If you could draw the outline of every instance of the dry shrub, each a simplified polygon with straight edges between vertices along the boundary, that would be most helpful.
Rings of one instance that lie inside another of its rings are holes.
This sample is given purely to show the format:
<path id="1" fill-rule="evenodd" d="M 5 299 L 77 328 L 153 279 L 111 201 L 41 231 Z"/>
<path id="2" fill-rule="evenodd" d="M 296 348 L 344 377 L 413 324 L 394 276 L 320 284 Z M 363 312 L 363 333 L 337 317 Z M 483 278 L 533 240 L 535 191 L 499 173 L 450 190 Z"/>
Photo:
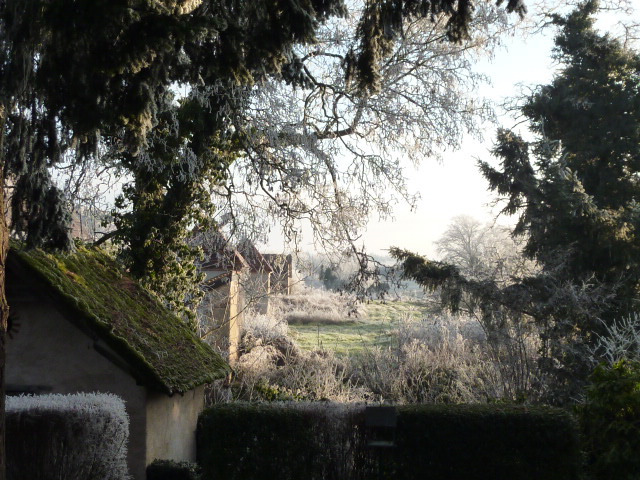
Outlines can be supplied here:
<path id="1" fill-rule="evenodd" d="M 289 338 L 272 339 L 267 343 L 262 340 L 245 336 L 245 347 L 248 351 L 241 356 L 236 366 L 237 378 L 234 390 L 235 398 L 249 401 L 262 400 L 331 400 L 341 402 L 363 401 L 366 397 L 360 389 L 354 387 L 347 376 L 348 360 L 336 357 L 333 353 L 324 351 L 309 352 L 302 350 Z"/>
<path id="2" fill-rule="evenodd" d="M 439 314 L 417 321 L 405 316 L 399 323 L 397 330 L 398 345 L 403 345 L 416 340 L 430 348 L 434 349 L 444 344 L 451 346 L 458 345 L 484 345 L 488 338 L 479 323 L 472 318 L 447 314 Z"/>
<path id="3" fill-rule="evenodd" d="M 378 399 L 400 404 L 425 403 L 475 403 L 503 397 L 503 391 L 498 372 L 495 367 L 479 349 L 467 346 L 463 343 L 446 341 L 434 348 L 415 339 L 395 349 L 372 348 L 365 354 L 353 359 L 353 378 L 356 384 L 366 385 Z"/>
<path id="4" fill-rule="evenodd" d="M 295 294 L 283 296 L 275 296 L 271 299 L 270 314 L 283 319 L 290 324 L 318 324 L 323 325 L 344 323 L 352 321 L 363 313 L 363 307 L 355 301 L 355 297 L 319 289 L 306 288 Z"/>
<path id="5" fill-rule="evenodd" d="M 230 390 L 213 394 L 213 401 L 246 400 L 329 400 L 339 402 L 384 401 L 399 403 L 476 403 L 495 399 L 530 400 L 534 385 L 535 342 L 517 336 L 518 332 L 489 332 L 470 316 L 436 315 L 417 321 L 406 318 L 399 323 L 395 330 L 396 345 L 391 348 L 368 348 L 361 354 L 349 358 L 336 356 L 333 352 L 322 350 L 310 352 L 300 349 L 290 336 L 286 320 L 288 308 L 296 308 L 289 316 L 301 311 L 308 312 L 317 306 L 316 316 L 335 310 L 340 296 L 329 292 L 308 294 L 309 302 L 298 295 L 279 297 L 269 316 L 248 314 L 240 359 L 236 367 L 237 377 Z M 322 298 L 329 302 L 320 309 Z"/>
<path id="6" fill-rule="evenodd" d="M 245 316 L 243 325 L 245 334 L 251 338 L 267 340 L 273 340 L 280 338 L 288 337 L 289 333 L 288 324 L 282 317 L 282 315 L 268 314 L 261 314 L 248 310 Z"/>

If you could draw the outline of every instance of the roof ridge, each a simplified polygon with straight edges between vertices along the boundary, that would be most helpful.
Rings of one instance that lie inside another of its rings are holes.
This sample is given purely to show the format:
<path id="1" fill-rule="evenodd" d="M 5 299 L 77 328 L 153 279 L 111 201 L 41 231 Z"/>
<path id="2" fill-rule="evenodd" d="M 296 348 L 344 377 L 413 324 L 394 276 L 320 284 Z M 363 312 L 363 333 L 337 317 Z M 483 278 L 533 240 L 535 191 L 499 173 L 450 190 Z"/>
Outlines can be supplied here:
<path id="1" fill-rule="evenodd" d="M 45 282 L 66 306 L 80 314 L 82 321 L 112 349 L 126 360 L 147 386 L 170 394 L 186 391 L 227 374 L 231 369 L 218 354 L 154 296 L 127 275 L 103 250 L 80 247 L 77 252 L 68 254 L 52 254 L 38 249 L 26 251 L 18 249 L 13 244 L 10 251 L 20 262 Z"/>

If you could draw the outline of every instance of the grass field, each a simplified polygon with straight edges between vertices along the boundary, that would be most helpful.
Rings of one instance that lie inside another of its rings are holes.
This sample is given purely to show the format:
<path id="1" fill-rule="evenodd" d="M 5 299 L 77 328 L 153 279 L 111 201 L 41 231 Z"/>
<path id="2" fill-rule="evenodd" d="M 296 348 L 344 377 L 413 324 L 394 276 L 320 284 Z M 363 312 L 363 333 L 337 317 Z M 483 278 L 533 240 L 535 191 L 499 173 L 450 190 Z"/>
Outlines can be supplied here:
<path id="1" fill-rule="evenodd" d="M 419 320 L 431 312 L 431 308 L 426 303 L 402 301 L 373 301 L 363 306 L 361 314 L 356 318 L 345 317 L 342 322 L 334 322 L 327 324 L 321 321 L 317 322 L 308 321 L 303 324 L 289 323 L 289 329 L 294 338 L 302 348 L 311 350 L 321 348 L 331 350 L 340 355 L 355 355 L 373 346 L 392 346 L 395 338 L 391 331 L 402 321 Z"/>

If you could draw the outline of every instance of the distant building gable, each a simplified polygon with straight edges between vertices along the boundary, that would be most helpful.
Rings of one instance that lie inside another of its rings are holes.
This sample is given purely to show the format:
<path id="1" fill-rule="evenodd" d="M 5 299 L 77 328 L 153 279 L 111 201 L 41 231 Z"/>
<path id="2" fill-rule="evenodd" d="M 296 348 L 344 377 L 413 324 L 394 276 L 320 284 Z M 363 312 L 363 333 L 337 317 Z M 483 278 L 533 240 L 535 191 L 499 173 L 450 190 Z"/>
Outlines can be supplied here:
<path id="1" fill-rule="evenodd" d="M 209 232 L 202 237 L 202 245 L 205 255 L 204 261 L 200 265 L 200 269 L 205 272 L 232 271 L 239 271 L 250 268 L 249 264 L 239 251 L 233 248 L 221 232 Z M 212 276 L 207 274 L 207 281 Z"/>
<path id="2" fill-rule="evenodd" d="M 272 279 L 271 284 L 273 293 L 290 294 L 293 283 L 294 269 L 294 261 L 291 254 L 263 254 L 264 259 L 269 263 L 272 269 Z"/>
<path id="3" fill-rule="evenodd" d="M 247 262 L 252 273 L 272 273 L 273 271 L 271 264 L 270 264 L 249 239 L 243 239 L 238 245 L 238 250 Z"/>

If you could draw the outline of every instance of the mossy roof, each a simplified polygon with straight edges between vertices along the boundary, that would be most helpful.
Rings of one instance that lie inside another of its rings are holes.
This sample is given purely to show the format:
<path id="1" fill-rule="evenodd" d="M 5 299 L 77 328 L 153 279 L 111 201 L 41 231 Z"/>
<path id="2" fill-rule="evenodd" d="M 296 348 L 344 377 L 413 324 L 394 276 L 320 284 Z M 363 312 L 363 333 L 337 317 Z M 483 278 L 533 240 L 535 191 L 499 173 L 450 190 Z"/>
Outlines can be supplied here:
<path id="1" fill-rule="evenodd" d="M 226 375 L 230 370 L 228 364 L 207 344 L 199 339 L 188 325 L 175 316 L 154 297 L 125 274 L 109 255 L 98 249 L 80 248 L 73 254 L 54 254 L 38 250 L 21 250 L 12 244 L 11 252 L 19 259 L 21 263 L 43 280 L 60 300 L 76 313 L 71 320 L 84 330 L 88 329 L 126 361 L 137 380 L 144 385 L 167 394 L 182 393 Z"/>

